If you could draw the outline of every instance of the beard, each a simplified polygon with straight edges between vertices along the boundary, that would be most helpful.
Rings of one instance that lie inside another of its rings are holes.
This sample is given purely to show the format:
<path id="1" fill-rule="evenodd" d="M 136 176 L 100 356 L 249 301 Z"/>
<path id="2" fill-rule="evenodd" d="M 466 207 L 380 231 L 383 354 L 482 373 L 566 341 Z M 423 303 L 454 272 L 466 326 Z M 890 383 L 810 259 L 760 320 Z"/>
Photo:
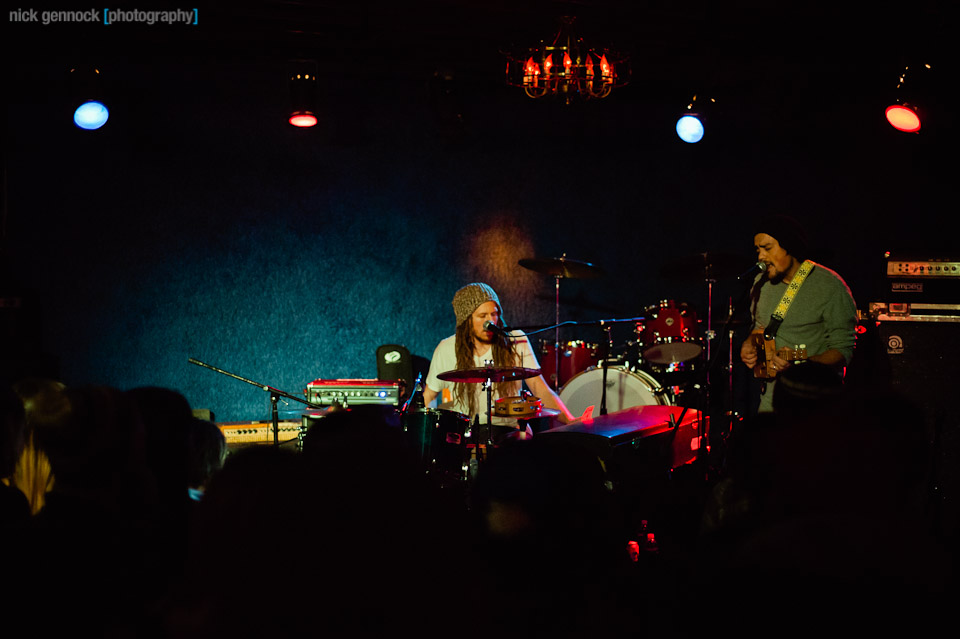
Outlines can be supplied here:
<path id="1" fill-rule="evenodd" d="M 492 333 L 488 336 L 483 330 L 475 330 L 474 333 L 474 338 L 476 341 L 485 345 L 492 345 L 495 340 L 496 335 Z"/>

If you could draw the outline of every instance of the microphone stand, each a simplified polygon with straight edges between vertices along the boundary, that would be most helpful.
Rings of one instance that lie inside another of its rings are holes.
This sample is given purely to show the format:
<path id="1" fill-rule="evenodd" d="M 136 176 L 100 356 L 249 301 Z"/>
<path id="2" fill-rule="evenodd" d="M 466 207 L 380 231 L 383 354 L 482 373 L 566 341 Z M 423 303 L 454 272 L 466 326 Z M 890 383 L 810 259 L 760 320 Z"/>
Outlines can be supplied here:
<path id="1" fill-rule="evenodd" d="M 275 446 L 279 446 L 279 429 L 278 408 L 277 404 L 281 396 L 291 400 L 301 403 L 313 408 L 324 408 L 318 405 L 262 383 L 257 382 L 218 368 L 193 358 L 188 358 L 188 362 L 211 370 L 258 387 L 262 390 L 269 393 L 272 407 L 272 426 Z"/>
<path id="2" fill-rule="evenodd" d="M 735 304 L 732 300 L 729 304 L 729 311 L 722 327 L 716 334 L 729 333 L 731 344 L 729 349 L 730 357 L 730 374 L 729 379 L 731 396 L 730 400 L 732 405 L 733 398 L 732 393 L 732 370 L 733 365 L 732 358 L 732 339 L 733 333 L 732 322 L 735 315 L 734 308 L 747 297 L 754 281 L 750 278 Z M 709 373 L 722 350 L 715 350 L 711 354 L 703 371 L 696 374 L 694 378 L 695 386 L 705 382 L 709 386 Z M 701 443 L 697 451 L 697 461 L 702 463 L 706 454 L 706 443 L 710 437 L 705 427 L 700 431 Z M 746 276 L 751 274 L 756 268 L 751 266 L 751 270 L 746 272 L 736 279 L 742 282 Z M 676 428 L 678 428 L 687 409 L 685 407 L 676 423 Z M 732 429 L 732 410 L 728 426 Z"/>

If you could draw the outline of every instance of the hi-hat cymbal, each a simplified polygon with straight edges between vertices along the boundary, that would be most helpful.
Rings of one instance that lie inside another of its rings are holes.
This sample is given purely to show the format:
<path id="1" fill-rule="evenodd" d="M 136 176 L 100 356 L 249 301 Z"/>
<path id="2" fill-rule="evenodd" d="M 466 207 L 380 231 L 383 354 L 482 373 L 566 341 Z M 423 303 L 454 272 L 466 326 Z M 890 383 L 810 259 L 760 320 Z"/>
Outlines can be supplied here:
<path id="1" fill-rule="evenodd" d="M 540 369 L 535 369 L 516 367 L 490 367 L 486 368 L 459 369 L 445 372 L 437 375 L 440 380 L 465 383 L 483 383 L 489 380 L 495 383 L 527 379 L 540 375 Z"/>
<path id="2" fill-rule="evenodd" d="M 665 265 L 660 271 L 661 276 L 672 278 L 698 278 L 702 279 L 734 276 L 740 274 L 750 266 L 751 260 L 743 255 L 713 252 L 702 252 L 680 258 Z"/>
<path id="3" fill-rule="evenodd" d="M 601 268 L 590 263 L 564 257 L 557 258 L 530 258 L 518 260 L 518 264 L 523 267 L 536 272 L 562 278 L 584 279 L 600 277 L 605 274 Z"/>

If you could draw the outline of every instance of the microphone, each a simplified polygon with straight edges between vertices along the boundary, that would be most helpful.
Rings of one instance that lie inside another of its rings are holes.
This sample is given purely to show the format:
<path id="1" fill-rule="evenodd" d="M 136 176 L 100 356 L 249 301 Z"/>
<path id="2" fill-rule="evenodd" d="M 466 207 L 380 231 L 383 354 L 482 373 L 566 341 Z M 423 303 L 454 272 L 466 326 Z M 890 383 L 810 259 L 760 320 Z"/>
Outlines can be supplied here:
<path id="1" fill-rule="evenodd" d="M 483 329 L 485 330 L 500 335 L 506 339 L 517 339 L 523 336 L 510 335 L 509 331 L 515 330 L 508 327 L 500 327 L 488 320 L 484 322 Z"/>
<path id="2" fill-rule="evenodd" d="M 506 335 L 506 331 L 489 320 L 484 323 L 483 328 L 485 331 L 492 332 L 503 335 Z"/>
<path id="3" fill-rule="evenodd" d="M 753 265 L 746 271 L 737 277 L 738 280 L 742 280 L 748 277 L 751 277 L 757 274 L 766 270 L 767 266 L 764 262 L 758 261 Z"/>

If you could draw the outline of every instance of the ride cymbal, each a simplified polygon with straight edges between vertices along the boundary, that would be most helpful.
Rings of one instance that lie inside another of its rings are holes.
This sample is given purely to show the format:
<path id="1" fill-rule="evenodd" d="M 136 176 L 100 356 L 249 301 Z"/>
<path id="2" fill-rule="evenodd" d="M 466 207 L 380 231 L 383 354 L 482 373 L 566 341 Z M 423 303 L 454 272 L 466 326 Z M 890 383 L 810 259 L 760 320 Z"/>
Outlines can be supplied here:
<path id="1" fill-rule="evenodd" d="M 491 367 L 485 368 L 460 369 L 444 372 L 437 375 L 440 380 L 464 383 L 482 383 L 488 380 L 494 383 L 527 379 L 540 375 L 540 369 L 534 369 L 518 367 Z"/>
<path id="2" fill-rule="evenodd" d="M 562 278 L 583 279 L 596 278 L 604 275 L 603 269 L 591 263 L 572 259 L 564 257 L 557 258 L 530 258 L 518 260 L 518 264 L 523 267 L 536 272 Z"/>

